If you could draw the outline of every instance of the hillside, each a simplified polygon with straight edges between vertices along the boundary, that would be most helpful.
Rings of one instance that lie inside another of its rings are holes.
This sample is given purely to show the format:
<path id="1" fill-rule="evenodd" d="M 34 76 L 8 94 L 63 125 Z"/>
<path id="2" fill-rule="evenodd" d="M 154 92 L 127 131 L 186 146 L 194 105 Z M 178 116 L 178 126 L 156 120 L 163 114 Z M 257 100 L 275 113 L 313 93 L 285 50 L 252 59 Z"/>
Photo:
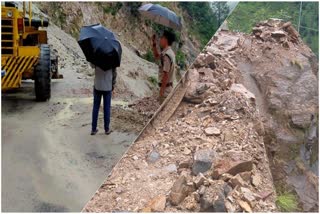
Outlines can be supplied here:
<path id="1" fill-rule="evenodd" d="M 140 2 L 82 2 L 77 3 L 73 2 L 42 2 L 37 5 L 43 12 L 49 16 L 54 23 L 75 38 L 78 38 L 80 28 L 84 25 L 97 23 L 101 23 L 115 32 L 121 41 L 141 56 L 152 61 L 152 56 L 149 44 L 151 36 L 155 33 L 159 34 L 163 27 L 142 18 L 137 9 L 143 4 Z M 215 24 L 215 17 L 207 2 L 192 3 L 195 7 L 190 10 L 185 9 L 180 3 L 172 2 L 160 2 L 160 4 L 169 8 L 182 18 L 183 28 L 181 32 L 175 32 L 178 39 L 174 46 L 177 56 L 177 64 L 184 68 L 196 57 L 201 49 L 207 42 L 218 27 Z"/>

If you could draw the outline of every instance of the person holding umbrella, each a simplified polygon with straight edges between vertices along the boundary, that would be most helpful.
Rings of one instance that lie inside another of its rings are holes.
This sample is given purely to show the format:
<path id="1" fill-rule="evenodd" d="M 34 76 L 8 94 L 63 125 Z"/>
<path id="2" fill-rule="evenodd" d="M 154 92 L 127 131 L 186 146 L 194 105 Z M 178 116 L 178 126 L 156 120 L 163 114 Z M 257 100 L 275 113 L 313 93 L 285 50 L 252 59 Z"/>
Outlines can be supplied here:
<path id="1" fill-rule="evenodd" d="M 171 46 L 172 44 L 175 40 L 175 35 L 172 33 L 168 31 L 164 31 L 160 39 L 160 40 L 159 44 L 162 51 L 159 55 L 159 53 L 157 49 L 155 34 L 152 38 L 152 46 L 153 52 L 155 59 L 160 59 L 159 71 L 158 75 L 159 87 L 160 87 L 159 98 L 160 103 L 164 102 L 163 101 L 169 94 L 173 88 L 173 78 L 175 66 L 175 54 L 172 49 Z"/>
<path id="2" fill-rule="evenodd" d="M 109 126 L 110 125 L 111 109 L 111 104 L 112 92 L 113 92 L 116 81 L 117 74 L 116 72 L 116 68 L 113 68 L 105 71 L 99 67 L 91 63 L 90 62 L 91 67 L 95 69 L 94 86 L 93 91 L 94 98 L 93 105 L 92 118 L 92 122 L 91 135 L 95 135 L 98 131 L 97 126 L 98 116 L 101 103 L 101 99 L 103 96 L 104 118 L 104 124 L 105 134 L 108 135 L 112 132 Z"/>
<path id="3" fill-rule="evenodd" d="M 165 30 L 160 39 L 159 45 L 162 50 L 160 54 L 157 49 L 156 39 L 155 34 L 152 38 L 152 47 L 154 56 L 156 59 L 160 59 L 159 74 L 159 80 L 160 93 L 159 91 L 160 104 L 166 98 L 173 88 L 173 77 L 175 66 L 175 55 L 171 47 L 172 44 L 175 40 L 175 36 L 172 32 Z M 175 30 L 181 30 L 182 28 L 181 19 L 172 11 L 167 8 L 162 6 L 158 4 L 153 4 L 150 3 L 143 5 L 138 9 L 141 15 L 146 18 L 150 19 L 157 23 Z"/>
<path id="4" fill-rule="evenodd" d="M 83 52 L 90 64 L 95 70 L 94 86 L 93 91 L 94 100 L 93 102 L 91 135 L 94 135 L 98 133 L 97 125 L 99 110 L 101 102 L 101 98 L 103 97 L 104 114 L 104 124 L 105 134 L 109 135 L 111 132 L 110 128 L 111 106 L 111 102 L 112 92 L 115 86 L 117 73 L 116 72 L 116 67 L 120 67 L 122 51 L 121 45 L 112 32 L 100 24 L 83 26 L 80 32 L 80 37 L 78 42 Z"/>

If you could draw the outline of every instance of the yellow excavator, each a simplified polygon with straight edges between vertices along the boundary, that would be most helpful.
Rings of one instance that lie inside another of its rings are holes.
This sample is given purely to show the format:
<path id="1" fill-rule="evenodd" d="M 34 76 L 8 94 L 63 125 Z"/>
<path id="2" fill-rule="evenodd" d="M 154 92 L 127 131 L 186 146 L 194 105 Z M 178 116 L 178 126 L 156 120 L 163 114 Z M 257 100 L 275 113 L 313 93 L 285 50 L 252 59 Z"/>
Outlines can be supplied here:
<path id="1" fill-rule="evenodd" d="M 63 78 L 58 72 L 58 57 L 48 44 L 47 32 L 45 29 L 49 24 L 48 19 L 32 18 L 32 7 L 31 2 L 28 2 L 28 10 L 25 2 L 23 2 L 23 10 L 18 10 L 18 4 L 11 2 L 2 2 L 1 5 L 1 86 L 2 92 L 21 87 L 22 80 L 27 79 L 33 79 L 35 91 L 36 100 L 41 101 L 47 101 L 51 95 L 51 79 Z"/>

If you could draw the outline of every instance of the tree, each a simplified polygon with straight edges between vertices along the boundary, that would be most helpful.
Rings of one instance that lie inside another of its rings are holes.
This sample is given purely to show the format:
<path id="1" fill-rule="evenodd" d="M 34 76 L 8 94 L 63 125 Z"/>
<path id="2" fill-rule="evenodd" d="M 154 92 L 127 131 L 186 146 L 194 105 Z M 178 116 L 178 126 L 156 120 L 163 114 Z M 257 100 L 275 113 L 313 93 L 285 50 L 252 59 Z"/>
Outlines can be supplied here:
<path id="1" fill-rule="evenodd" d="M 213 2 L 211 5 L 212 8 L 215 15 L 217 19 L 217 26 L 221 27 L 220 26 L 222 23 L 227 17 L 229 15 L 230 9 L 227 3 L 228 2 Z"/>

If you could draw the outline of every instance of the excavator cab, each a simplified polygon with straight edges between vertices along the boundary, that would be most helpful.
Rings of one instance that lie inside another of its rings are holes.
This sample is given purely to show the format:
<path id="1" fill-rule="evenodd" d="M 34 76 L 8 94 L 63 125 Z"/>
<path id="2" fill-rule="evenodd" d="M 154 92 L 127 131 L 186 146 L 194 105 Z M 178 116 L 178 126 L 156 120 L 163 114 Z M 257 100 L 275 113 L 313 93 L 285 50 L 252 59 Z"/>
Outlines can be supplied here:
<path id="1" fill-rule="evenodd" d="M 58 73 L 58 57 L 48 44 L 47 32 L 45 28 L 48 27 L 49 23 L 48 19 L 33 18 L 31 2 L 28 2 L 28 10 L 25 2 L 23 2 L 23 9 L 19 10 L 17 3 L 11 2 L 1 2 L 1 88 L 3 92 L 20 87 L 23 79 L 30 79 L 34 80 L 34 84 L 36 100 L 43 101 L 50 99 L 51 95 L 51 79 L 60 78 L 64 77 Z"/>

